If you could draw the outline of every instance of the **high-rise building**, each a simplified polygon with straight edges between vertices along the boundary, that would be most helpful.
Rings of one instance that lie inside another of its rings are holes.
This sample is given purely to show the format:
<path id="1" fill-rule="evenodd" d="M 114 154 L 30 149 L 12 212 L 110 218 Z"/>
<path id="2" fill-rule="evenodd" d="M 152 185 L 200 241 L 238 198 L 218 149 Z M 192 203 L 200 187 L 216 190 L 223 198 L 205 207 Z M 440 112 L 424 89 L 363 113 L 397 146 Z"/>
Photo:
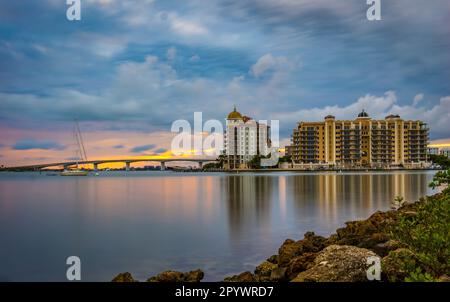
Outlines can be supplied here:
<path id="1" fill-rule="evenodd" d="M 420 121 L 404 120 L 398 115 L 389 115 L 383 120 L 374 120 L 363 110 L 355 120 L 336 120 L 334 116 L 328 114 L 322 122 L 300 122 L 294 130 L 292 137 L 292 157 L 294 164 L 322 164 L 341 167 L 375 167 L 401 166 L 410 167 L 424 165 L 427 161 L 428 129 L 426 123 Z"/>
<path id="2" fill-rule="evenodd" d="M 226 131 L 224 135 L 224 140 L 225 154 L 227 158 L 226 163 L 229 169 L 246 168 L 249 161 L 251 161 L 255 155 L 259 155 L 264 156 L 268 155 L 270 151 L 269 146 L 270 142 L 269 137 L 268 125 L 258 122 L 247 116 L 243 116 L 237 111 L 235 106 L 233 111 L 227 115 Z"/>

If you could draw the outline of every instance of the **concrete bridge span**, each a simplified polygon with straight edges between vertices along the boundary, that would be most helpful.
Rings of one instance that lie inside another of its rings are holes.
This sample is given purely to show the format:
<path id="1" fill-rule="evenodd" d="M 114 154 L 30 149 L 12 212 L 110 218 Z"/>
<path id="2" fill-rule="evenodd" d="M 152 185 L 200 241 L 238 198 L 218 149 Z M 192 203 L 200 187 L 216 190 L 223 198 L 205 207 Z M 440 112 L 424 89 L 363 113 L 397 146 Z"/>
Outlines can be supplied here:
<path id="1" fill-rule="evenodd" d="M 161 166 L 161 170 L 165 170 L 167 162 L 193 162 L 198 164 L 201 169 L 204 163 L 213 162 L 218 161 L 214 158 L 158 158 L 154 159 L 150 158 L 125 158 L 123 159 L 96 160 L 81 161 L 75 162 L 77 161 L 58 162 L 30 165 L 7 167 L 6 170 L 39 170 L 54 167 L 58 167 L 69 168 L 76 165 L 93 165 L 94 170 L 97 170 L 99 165 L 109 163 L 124 163 L 126 170 L 130 170 L 132 163 L 141 162 L 159 162 Z"/>

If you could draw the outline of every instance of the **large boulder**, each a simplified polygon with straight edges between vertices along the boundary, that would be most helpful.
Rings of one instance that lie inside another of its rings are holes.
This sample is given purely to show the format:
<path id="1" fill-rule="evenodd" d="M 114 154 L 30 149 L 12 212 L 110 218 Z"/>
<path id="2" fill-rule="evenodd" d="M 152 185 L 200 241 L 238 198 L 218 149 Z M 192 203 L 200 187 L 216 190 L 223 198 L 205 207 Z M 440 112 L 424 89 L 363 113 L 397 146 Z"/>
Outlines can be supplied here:
<path id="1" fill-rule="evenodd" d="M 129 272 L 119 273 L 116 277 L 115 276 L 112 280 L 112 282 L 137 282 Z"/>
<path id="2" fill-rule="evenodd" d="M 203 271 L 199 270 L 193 270 L 195 271 L 185 272 L 187 273 L 175 271 L 166 271 L 159 274 L 155 276 L 151 277 L 146 281 L 151 282 L 199 282 L 203 279 L 204 275 Z"/>
<path id="3" fill-rule="evenodd" d="M 314 260 L 312 267 L 298 274 L 292 281 L 297 282 L 355 282 L 368 281 L 366 272 L 369 266 L 367 263 L 367 259 L 376 255 L 375 253 L 367 249 L 352 246 L 338 245 L 331 245 L 320 252 Z"/>

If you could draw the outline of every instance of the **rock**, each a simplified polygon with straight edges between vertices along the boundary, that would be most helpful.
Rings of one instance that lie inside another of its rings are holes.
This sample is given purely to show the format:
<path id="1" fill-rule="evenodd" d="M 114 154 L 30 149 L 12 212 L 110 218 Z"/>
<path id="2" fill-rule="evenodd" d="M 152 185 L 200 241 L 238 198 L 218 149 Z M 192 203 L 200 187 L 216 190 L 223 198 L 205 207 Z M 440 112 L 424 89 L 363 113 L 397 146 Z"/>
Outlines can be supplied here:
<path id="1" fill-rule="evenodd" d="M 231 276 L 224 279 L 225 282 L 254 282 L 258 281 L 256 277 L 250 272 L 247 271 L 238 275 Z"/>
<path id="2" fill-rule="evenodd" d="M 325 247 L 327 243 L 327 239 L 321 236 L 317 236 L 312 232 L 306 232 L 303 240 L 295 241 L 289 239 L 285 241 L 279 250 L 278 263 L 279 267 L 287 266 L 290 261 L 295 257 L 302 255 L 304 253 L 313 252 L 313 253 L 317 252 L 321 250 Z"/>
<path id="3" fill-rule="evenodd" d="M 289 263 L 287 267 L 286 276 L 288 280 L 290 280 L 294 278 L 301 272 L 306 270 L 312 266 L 313 262 L 317 255 L 317 253 L 306 253 L 304 254 L 296 257 L 292 259 Z"/>
<path id="4" fill-rule="evenodd" d="M 378 255 L 382 257 L 384 257 L 389 254 L 389 252 L 393 251 L 402 247 L 403 247 L 401 243 L 395 240 L 392 240 L 392 239 L 385 242 L 379 243 L 374 246 L 373 245 L 370 249 L 376 253 Z"/>
<path id="5" fill-rule="evenodd" d="M 335 235 L 330 236 L 327 242 L 329 244 L 350 245 L 368 249 L 376 252 L 383 256 L 384 256 L 387 251 L 383 247 L 378 244 L 384 243 L 390 240 L 390 234 L 393 226 L 399 215 L 400 211 L 392 211 L 382 212 L 378 211 L 365 220 L 346 222 L 346 226 L 337 230 Z"/>
<path id="6" fill-rule="evenodd" d="M 278 267 L 271 271 L 270 280 L 270 281 L 274 282 L 275 281 L 285 281 L 286 279 L 286 272 L 287 268 L 285 267 Z"/>
<path id="7" fill-rule="evenodd" d="M 279 266 L 287 265 L 291 259 L 299 255 L 303 252 L 302 248 L 303 248 L 301 244 L 299 244 L 293 240 L 289 239 L 287 239 L 282 245 L 279 249 L 279 251 L 278 262 Z"/>
<path id="8" fill-rule="evenodd" d="M 172 271 L 165 271 L 155 276 L 151 277 L 146 281 L 151 282 L 183 282 L 184 278 L 184 274 L 182 272 Z"/>
<path id="9" fill-rule="evenodd" d="M 191 271 L 186 273 L 175 271 L 166 271 L 159 274 L 155 276 L 151 277 L 146 281 L 151 282 L 199 282 L 203 279 L 204 275 L 203 271 L 199 270 L 194 270 L 196 271 Z"/>
<path id="10" fill-rule="evenodd" d="M 313 232 L 308 232 L 304 234 L 304 243 L 309 243 L 311 251 L 318 251 L 323 249 L 324 248 L 325 248 L 327 241 L 327 239 L 321 236 L 315 235 L 315 233 Z"/>
<path id="11" fill-rule="evenodd" d="M 273 255 L 269 257 L 266 261 L 267 261 L 274 264 L 278 264 L 278 255 Z"/>
<path id="12" fill-rule="evenodd" d="M 131 273 L 127 272 L 126 272 L 118 274 L 116 277 L 115 276 L 111 282 L 137 282 L 137 280 L 136 280 L 132 277 Z"/>
<path id="13" fill-rule="evenodd" d="M 352 246 L 336 245 L 332 245 L 327 247 L 316 256 L 313 266 L 297 275 L 292 281 L 297 282 L 328 282 L 332 281 L 351 282 L 357 282 L 368 281 L 366 271 L 369 266 L 367 262 L 368 257 L 376 256 L 376 254 L 370 250 Z"/>
<path id="14" fill-rule="evenodd" d="M 254 273 L 259 276 L 265 277 L 269 277 L 271 274 L 272 270 L 273 270 L 278 267 L 277 266 L 276 264 L 266 261 L 257 266 Z"/>
<path id="15" fill-rule="evenodd" d="M 192 271 L 185 273 L 184 280 L 184 282 L 200 282 L 204 277 L 204 272 L 199 269 Z"/>
<path id="16" fill-rule="evenodd" d="M 389 281 L 394 282 L 404 281 L 409 274 L 408 272 L 413 268 L 417 267 L 418 262 L 413 252 L 408 249 L 404 248 L 400 248 L 389 253 L 388 256 L 384 257 L 381 262 L 382 268 L 382 274 L 383 278 Z"/>

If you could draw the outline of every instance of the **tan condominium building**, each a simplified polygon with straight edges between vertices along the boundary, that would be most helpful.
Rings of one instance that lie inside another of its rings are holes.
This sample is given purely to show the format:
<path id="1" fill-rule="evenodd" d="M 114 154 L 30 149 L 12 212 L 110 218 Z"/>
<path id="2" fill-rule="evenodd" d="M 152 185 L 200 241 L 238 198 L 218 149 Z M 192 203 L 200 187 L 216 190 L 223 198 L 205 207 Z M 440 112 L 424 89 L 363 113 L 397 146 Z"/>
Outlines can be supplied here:
<path id="1" fill-rule="evenodd" d="M 428 129 L 427 124 L 421 121 L 404 120 L 398 115 L 390 115 L 381 121 L 373 119 L 363 110 L 355 120 L 337 120 L 331 115 L 326 116 L 323 122 L 300 122 L 293 132 L 290 152 L 294 164 L 324 164 L 330 166 L 345 167 L 370 167 L 374 168 L 393 167 L 421 167 L 427 164 Z"/>

